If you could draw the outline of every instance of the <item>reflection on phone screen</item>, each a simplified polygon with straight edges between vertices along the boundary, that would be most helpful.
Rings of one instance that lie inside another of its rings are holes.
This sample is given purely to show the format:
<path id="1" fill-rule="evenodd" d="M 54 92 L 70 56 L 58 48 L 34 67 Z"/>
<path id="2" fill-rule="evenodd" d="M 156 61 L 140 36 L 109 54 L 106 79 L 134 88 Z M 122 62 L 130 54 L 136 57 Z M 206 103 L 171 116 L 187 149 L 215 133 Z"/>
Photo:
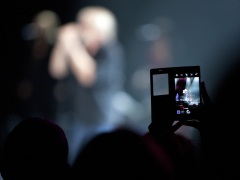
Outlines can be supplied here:
<path id="1" fill-rule="evenodd" d="M 168 95 L 169 93 L 168 77 L 168 74 L 156 74 L 154 75 L 153 76 L 153 95 L 155 96 L 164 95 Z"/>

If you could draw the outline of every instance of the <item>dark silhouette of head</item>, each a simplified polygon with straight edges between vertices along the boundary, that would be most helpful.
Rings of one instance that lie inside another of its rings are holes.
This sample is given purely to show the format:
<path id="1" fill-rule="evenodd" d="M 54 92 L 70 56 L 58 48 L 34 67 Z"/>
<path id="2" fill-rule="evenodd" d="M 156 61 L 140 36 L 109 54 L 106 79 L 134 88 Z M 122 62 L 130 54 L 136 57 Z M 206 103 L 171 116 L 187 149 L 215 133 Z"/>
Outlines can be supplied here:
<path id="1" fill-rule="evenodd" d="M 152 178 L 161 179 L 169 179 L 168 174 L 162 166 L 158 159 L 153 153 L 140 135 L 132 131 L 125 128 L 120 128 L 108 133 L 103 133 L 98 135 L 91 140 L 80 152 L 73 166 L 73 175 L 74 179 L 92 179 L 96 177 L 100 179 L 154 179 Z"/>
<path id="2" fill-rule="evenodd" d="M 31 117 L 23 120 L 11 131 L 7 137 L 4 145 L 3 154 L 3 160 L 1 168 L 1 174 L 4 180 L 13 180 L 17 179 L 21 180 L 23 179 L 27 180 L 50 179 L 66 179 L 69 171 L 69 166 L 67 161 L 68 155 L 68 143 L 64 132 L 62 128 L 53 121 L 48 119 L 41 118 L 35 117 Z"/>
<path id="3" fill-rule="evenodd" d="M 226 66 L 221 79 L 216 89 L 213 97 L 214 103 L 214 107 L 213 116 L 208 119 L 213 127 L 210 134 L 211 140 L 208 146 L 209 155 L 208 164 L 212 165 L 211 167 L 213 172 L 216 179 L 238 179 L 240 176 L 239 166 L 238 166 L 240 158 L 239 154 L 240 150 L 239 141 L 240 136 L 239 133 L 239 115 L 240 103 L 239 105 L 240 98 L 239 94 L 240 90 L 239 82 L 240 76 L 240 57 L 239 48 L 240 43 L 239 39 L 235 39 L 238 41 L 234 43 L 233 42 L 234 46 L 230 46 L 227 52 L 220 58 L 219 62 L 224 62 L 227 58 L 231 64 L 230 66 Z"/>

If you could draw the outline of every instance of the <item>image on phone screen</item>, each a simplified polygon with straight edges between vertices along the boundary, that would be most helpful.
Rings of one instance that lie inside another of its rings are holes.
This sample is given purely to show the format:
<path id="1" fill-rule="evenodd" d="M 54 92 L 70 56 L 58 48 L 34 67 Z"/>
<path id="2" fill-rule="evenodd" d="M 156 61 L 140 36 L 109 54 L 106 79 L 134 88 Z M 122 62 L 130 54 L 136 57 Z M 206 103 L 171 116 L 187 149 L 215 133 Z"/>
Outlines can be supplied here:
<path id="1" fill-rule="evenodd" d="M 200 105 L 200 93 L 199 80 L 200 80 L 198 72 L 189 72 L 185 73 L 176 73 L 175 76 L 174 80 L 175 82 L 175 94 L 176 110 L 176 114 L 179 115 L 190 115 L 195 112 L 193 111 L 197 108 L 196 107 Z"/>

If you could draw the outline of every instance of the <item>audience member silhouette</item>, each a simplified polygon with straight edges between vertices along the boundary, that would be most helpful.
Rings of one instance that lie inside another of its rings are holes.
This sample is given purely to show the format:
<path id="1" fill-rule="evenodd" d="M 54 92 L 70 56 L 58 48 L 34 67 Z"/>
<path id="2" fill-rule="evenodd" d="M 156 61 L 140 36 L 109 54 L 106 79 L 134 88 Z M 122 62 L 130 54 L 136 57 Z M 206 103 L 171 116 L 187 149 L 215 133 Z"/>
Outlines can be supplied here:
<path id="1" fill-rule="evenodd" d="M 149 132 L 143 136 L 145 137 L 154 137 L 160 146 L 166 150 L 171 158 L 172 158 L 174 167 L 178 170 L 176 175 L 177 179 L 236 179 L 240 178 L 238 162 L 239 164 L 239 147 L 238 143 L 239 139 L 239 123 L 237 118 L 239 105 L 238 106 L 239 98 L 238 94 L 239 92 L 239 87 L 237 83 L 240 77 L 239 72 L 239 57 L 240 59 L 239 53 L 233 52 L 229 57 L 233 58 L 234 66 L 230 66 L 232 72 L 226 74 L 222 82 L 221 81 L 214 95 L 214 101 L 211 100 L 209 96 L 204 82 L 201 82 L 201 94 L 203 102 L 199 111 L 196 115 L 196 118 L 191 120 L 180 121 L 173 125 L 173 122 L 167 113 L 162 115 L 162 119 L 158 121 L 152 121 L 149 127 Z M 195 163 L 194 156 L 191 150 L 191 144 L 184 138 L 174 133 L 174 132 L 183 125 L 191 126 L 199 130 L 201 137 L 201 160 L 199 165 Z"/>
<path id="2" fill-rule="evenodd" d="M 227 67 L 223 73 L 223 77 L 216 89 L 213 99 L 214 105 L 212 109 L 213 116 L 209 116 L 208 120 L 206 121 L 211 123 L 211 129 L 206 133 L 205 138 L 209 149 L 207 163 L 209 164 L 208 167 L 211 171 L 211 175 L 213 179 L 228 179 L 226 180 L 239 179 L 240 177 L 239 164 L 240 160 L 239 151 L 240 153 L 239 138 L 240 138 L 239 131 L 239 109 L 240 107 L 239 102 L 240 98 L 239 94 L 240 90 L 239 84 L 240 74 L 239 75 L 240 65 L 239 42 L 233 44 L 235 46 L 228 48 L 232 49 L 225 54 L 226 55 L 221 55 L 220 62 L 224 61 L 228 58 L 231 62 L 231 65 Z"/>
<path id="3" fill-rule="evenodd" d="M 168 110 L 161 111 L 161 119 L 153 119 L 151 123 L 148 128 L 150 130 L 144 136 L 144 138 L 150 137 L 154 138 L 159 145 L 168 153 L 174 166 L 176 179 L 200 179 L 206 175 L 200 174 L 205 172 L 206 169 L 203 170 L 203 166 L 205 165 L 206 161 L 201 158 L 206 158 L 207 141 L 205 141 L 206 136 L 208 133 L 210 126 L 206 128 L 206 119 L 210 113 L 206 110 L 210 108 L 209 106 L 210 100 L 204 82 L 201 82 L 201 88 L 203 103 L 196 114 L 194 119 L 176 122 L 175 122 L 173 118 L 170 114 Z M 197 128 L 201 131 L 201 137 L 204 143 L 201 143 L 204 147 L 202 154 L 204 154 L 204 156 L 200 158 L 200 163 L 194 149 L 194 146 L 191 141 L 184 136 L 180 134 L 174 133 L 183 125 L 185 125 Z M 167 103 L 168 99 L 164 97 L 161 99 L 163 103 Z M 161 106 L 162 109 L 166 106 Z"/>
<path id="4" fill-rule="evenodd" d="M 157 131 L 156 127 L 152 127 L 152 123 L 149 127 L 149 132 L 144 135 L 144 138 L 149 138 L 149 136 L 155 138 L 155 142 L 169 154 L 170 160 L 173 164 L 174 168 L 174 173 L 175 179 L 198 179 L 197 159 L 195 154 L 193 145 L 190 140 L 189 140 L 185 137 L 179 134 L 174 133 L 174 131 L 170 129 L 166 129 L 164 130 L 160 128 Z M 156 124 L 154 124 L 154 126 L 156 126 Z"/>
<path id="5" fill-rule="evenodd" d="M 53 180 L 69 179 L 70 166 L 69 166 L 67 161 L 68 153 L 68 143 L 64 132 L 61 127 L 51 120 L 47 119 L 34 117 L 30 117 L 23 120 L 10 132 L 6 139 L 4 146 L 3 156 L 3 160 L 1 166 L 1 175 L 4 180 L 36 180 L 40 179 Z"/>
<path id="6" fill-rule="evenodd" d="M 118 128 L 110 132 L 107 132 L 99 134 L 92 139 L 79 153 L 73 165 L 72 171 L 73 179 L 91 179 L 95 178 L 102 179 L 173 179 L 172 167 L 171 163 L 168 158 L 167 154 L 159 147 L 155 146 L 156 145 L 150 141 L 152 140 L 145 141 L 142 136 L 131 130 L 124 128 Z"/>

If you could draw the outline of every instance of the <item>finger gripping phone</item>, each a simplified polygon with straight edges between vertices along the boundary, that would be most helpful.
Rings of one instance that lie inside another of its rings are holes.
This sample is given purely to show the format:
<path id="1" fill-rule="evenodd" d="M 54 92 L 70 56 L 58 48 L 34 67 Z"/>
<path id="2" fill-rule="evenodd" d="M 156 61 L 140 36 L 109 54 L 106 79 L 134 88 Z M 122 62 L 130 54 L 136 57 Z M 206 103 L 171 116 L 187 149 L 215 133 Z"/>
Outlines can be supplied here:
<path id="1" fill-rule="evenodd" d="M 178 120 L 187 120 L 194 119 L 197 111 L 201 105 L 200 90 L 200 84 L 201 80 L 200 71 L 200 66 L 182 66 L 180 67 L 174 67 L 158 68 L 150 69 L 151 99 L 151 105 L 152 121 L 159 121 L 159 119 L 168 119 L 173 121 Z"/>

